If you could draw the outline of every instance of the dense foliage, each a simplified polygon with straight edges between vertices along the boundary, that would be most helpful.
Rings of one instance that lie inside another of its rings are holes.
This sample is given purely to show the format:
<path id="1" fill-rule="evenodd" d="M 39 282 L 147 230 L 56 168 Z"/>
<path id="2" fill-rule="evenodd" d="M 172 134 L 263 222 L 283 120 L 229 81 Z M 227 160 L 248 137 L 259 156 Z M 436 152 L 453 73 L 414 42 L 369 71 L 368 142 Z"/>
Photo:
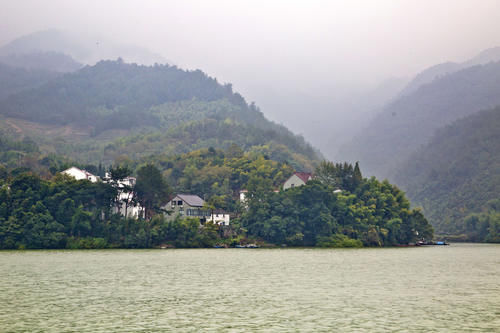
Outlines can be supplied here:
<path id="1" fill-rule="evenodd" d="M 500 118 L 500 107 L 491 110 L 483 111 L 458 121 L 437 131 L 430 143 L 411 156 L 407 163 L 402 166 L 396 175 L 396 181 L 406 190 L 409 197 L 415 204 L 423 206 L 425 213 L 439 234 L 463 235 L 463 239 L 478 241 L 498 241 L 500 236 L 499 232 L 500 220 L 498 216 L 500 206 L 491 202 L 498 199 L 500 195 Z"/>
<path id="2" fill-rule="evenodd" d="M 148 247 L 157 246 L 166 242 L 179 247 L 201 247 L 212 246 L 217 242 L 232 242 L 230 236 L 221 241 L 221 235 L 217 226 L 209 224 L 200 229 L 199 220 L 189 219 L 168 221 L 160 214 L 151 219 L 139 219 L 125 218 L 111 212 L 116 196 L 116 189 L 109 184 L 99 182 L 95 184 L 85 180 L 78 181 L 66 176 L 59 175 L 49 182 L 31 174 L 23 173 L 0 185 L 0 249 L 39 248 L 95 248 L 118 247 Z"/>
<path id="3" fill-rule="evenodd" d="M 386 181 L 381 183 L 374 179 L 353 178 L 360 169 L 348 164 L 329 164 L 326 170 L 336 176 L 339 182 L 334 184 L 312 181 L 302 187 L 278 191 L 282 183 L 294 171 L 289 165 L 270 160 L 259 154 L 245 153 L 234 146 L 226 151 L 205 149 L 178 156 L 157 156 L 149 163 L 134 165 L 137 172 L 137 184 L 129 190 L 136 194 L 136 201 L 146 208 L 145 218 L 127 218 L 113 213 L 113 208 L 120 204 L 117 200 L 118 183 L 113 181 L 108 183 L 81 181 L 59 174 L 46 181 L 31 173 L 2 172 L 0 184 L 0 248 L 54 248 L 149 247 L 166 245 L 180 247 L 204 247 L 219 244 L 232 245 L 253 240 L 275 245 L 344 247 L 361 246 L 384 246 L 414 242 L 418 239 L 432 239 L 432 229 L 419 210 L 410 210 L 403 193 Z M 187 192 L 204 196 L 210 209 L 223 209 L 233 213 L 231 227 L 220 227 L 210 223 L 200 226 L 200 220 L 185 218 L 166 219 L 168 212 L 160 208 L 168 201 L 169 193 Z M 132 171 L 128 167 L 116 166 L 111 169 L 112 179 L 123 179 Z M 247 189 L 247 199 L 242 202 L 238 201 L 240 189 Z"/>
<path id="4" fill-rule="evenodd" d="M 238 93 L 234 93 L 230 84 L 222 85 L 201 71 L 186 71 L 169 65 L 141 66 L 118 61 L 102 61 L 94 66 L 88 66 L 74 73 L 66 74 L 35 89 L 25 90 L 0 101 L 0 114 L 10 118 L 9 123 L 0 124 L 0 129 L 19 137 L 28 134 L 39 142 L 42 152 L 52 152 L 78 160 L 96 164 L 100 162 L 110 164 L 121 155 L 126 155 L 133 159 L 160 153 L 177 154 L 210 147 L 226 149 L 235 143 L 247 151 L 258 151 L 281 161 L 289 161 L 297 168 L 311 170 L 320 155 L 301 137 L 295 135 L 283 126 L 268 121 L 253 103 L 249 104 Z"/>
<path id="5" fill-rule="evenodd" d="M 252 235 L 260 237 L 272 243 L 296 246 L 382 246 L 411 243 L 421 239 L 431 240 L 433 236 L 433 229 L 419 210 L 411 210 L 408 201 L 400 190 L 386 181 L 380 182 L 375 179 L 361 179 L 352 187 L 351 176 L 346 173 L 340 183 L 349 184 L 351 191 L 337 183 L 333 185 L 317 180 L 311 181 L 305 185 L 276 193 L 265 178 L 253 178 L 248 183 L 248 209 L 243 212 L 240 223 Z M 343 165 L 331 165 L 333 174 L 342 173 Z"/>
<path id="6" fill-rule="evenodd" d="M 278 189 L 289 176 L 293 173 L 293 169 L 288 163 L 275 161 L 261 154 L 250 152 L 246 153 L 234 144 L 225 151 L 213 148 L 203 149 L 180 155 L 158 155 L 149 157 L 144 160 L 155 163 L 162 171 L 168 183 L 177 193 L 189 193 L 198 195 L 207 200 L 217 202 L 217 207 L 231 212 L 239 210 L 237 201 L 239 197 L 239 191 L 247 188 L 249 180 L 256 177 L 266 179 L 273 189 Z"/>
<path id="7" fill-rule="evenodd" d="M 227 98 L 237 105 L 245 105 L 243 98 L 239 95 L 233 93 L 230 85 L 221 85 L 214 79 L 209 77 L 201 71 L 185 71 L 169 65 L 141 66 L 134 64 L 126 64 L 119 60 L 117 61 L 102 61 L 93 66 L 88 66 L 74 73 L 67 74 L 42 86 L 34 91 L 26 91 L 9 97 L 2 106 L 2 113 L 14 117 L 20 117 L 35 121 L 56 124 L 64 124 L 76 122 L 92 125 L 96 123 L 107 122 L 112 127 L 114 122 L 106 120 L 138 113 L 154 105 L 185 100 L 197 99 L 205 101 L 212 101 Z M 130 119 L 125 123 L 117 125 L 135 126 L 157 120 L 152 116 L 145 119 L 141 117 Z"/>
<path id="8" fill-rule="evenodd" d="M 26 89 L 36 88 L 52 79 L 57 78 L 60 74 L 44 70 L 17 68 L 3 64 L 0 58 L 0 100 Z"/>

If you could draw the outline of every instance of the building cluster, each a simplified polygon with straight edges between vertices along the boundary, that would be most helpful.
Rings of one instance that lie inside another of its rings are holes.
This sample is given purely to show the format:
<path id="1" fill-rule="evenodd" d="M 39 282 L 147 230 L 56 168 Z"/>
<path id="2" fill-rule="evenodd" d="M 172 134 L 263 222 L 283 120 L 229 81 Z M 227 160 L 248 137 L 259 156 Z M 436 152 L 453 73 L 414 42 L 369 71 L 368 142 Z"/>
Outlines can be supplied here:
<path id="1" fill-rule="evenodd" d="M 166 219 L 175 219 L 177 216 L 199 218 L 201 223 L 211 222 L 219 225 L 226 226 L 230 225 L 230 213 L 215 209 L 211 209 L 207 206 L 205 201 L 197 195 L 189 194 L 177 194 L 166 204 L 162 208 L 166 213 Z M 144 216 L 144 210 L 135 199 L 133 189 L 136 183 L 136 178 L 132 177 L 127 177 L 117 182 L 118 196 L 113 211 L 124 216 L 138 218 Z M 61 172 L 78 180 L 87 180 L 93 182 L 102 181 L 108 183 L 112 182 L 110 174 L 106 173 L 105 177 L 101 178 L 77 167 L 72 167 Z M 296 172 L 286 180 L 283 185 L 283 190 L 304 185 L 314 177 L 311 173 L 300 172 Z M 240 190 L 240 201 L 244 204 L 247 199 L 247 190 Z"/>

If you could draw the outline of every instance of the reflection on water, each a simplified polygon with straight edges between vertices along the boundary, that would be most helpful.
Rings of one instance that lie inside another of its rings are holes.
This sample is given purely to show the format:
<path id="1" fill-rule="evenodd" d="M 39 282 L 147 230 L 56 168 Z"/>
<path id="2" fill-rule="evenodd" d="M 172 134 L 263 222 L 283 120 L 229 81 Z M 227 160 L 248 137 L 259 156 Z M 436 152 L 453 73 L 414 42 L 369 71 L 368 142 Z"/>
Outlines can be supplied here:
<path id="1" fill-rule="evenodd" d="M 237 249 L 52 251 L 0 251 L 0 332 L 35 331 L 114 332 L 187 331 L 239 332 L 258 331 L 360 331 L 373 332 L 404 331 L 421 332 L 498 331 L 500 324 L 500 245 L 455 244 L 445 247 L 333 250 L 319 249 Z"/>

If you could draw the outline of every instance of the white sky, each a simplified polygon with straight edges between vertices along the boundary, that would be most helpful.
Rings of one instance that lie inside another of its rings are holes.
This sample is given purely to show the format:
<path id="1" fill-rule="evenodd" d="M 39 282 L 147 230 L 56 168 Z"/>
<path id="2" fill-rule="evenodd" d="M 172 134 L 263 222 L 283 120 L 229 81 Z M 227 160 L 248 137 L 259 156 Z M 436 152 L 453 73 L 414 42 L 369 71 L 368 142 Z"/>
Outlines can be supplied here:
<path id="1" fill-rule="evenodd" d="M 276 101 L 269 102 L 269 95 L 275 93 L 282 98 L 298 93 L 311 96 L 334 96 L 375 85 L 386 78 L 412 75 L 429 66 L 446 61 L 463 61 L 488 48 L 500 45 L 500 0 L 376 0 L 368 1 L 354 0 L 332 1 L 311 0 L 303 1 L 284 0 L 280 1 L 196 0 L 163 1 L 109 0 L 0 0 L 0 46 L 24 34 L 52 28 L 74 32 L 98 34 L 116 41 L 145 47 L 164 56 L 183 68 L 199 68 L 223 82 L 231 82 L 249 101 L 254 100 L 270 118 L 286 122 L 276 107 Z"/>

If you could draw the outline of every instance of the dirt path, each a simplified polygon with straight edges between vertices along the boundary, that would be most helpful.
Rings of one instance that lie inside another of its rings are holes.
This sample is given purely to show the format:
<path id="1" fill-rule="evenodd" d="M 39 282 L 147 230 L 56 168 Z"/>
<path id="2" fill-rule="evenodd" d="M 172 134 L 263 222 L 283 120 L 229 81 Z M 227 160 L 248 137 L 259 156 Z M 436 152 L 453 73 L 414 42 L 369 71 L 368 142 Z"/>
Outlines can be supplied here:
<path id="1" fill-rule="evenodd" d="M 18 126 L 10 120 L 8 119 L 6 119 L 5 122 L 9 125 L 14 128 L 16 132 L 22 135 L 23 135 L 23 130 Z"/>

